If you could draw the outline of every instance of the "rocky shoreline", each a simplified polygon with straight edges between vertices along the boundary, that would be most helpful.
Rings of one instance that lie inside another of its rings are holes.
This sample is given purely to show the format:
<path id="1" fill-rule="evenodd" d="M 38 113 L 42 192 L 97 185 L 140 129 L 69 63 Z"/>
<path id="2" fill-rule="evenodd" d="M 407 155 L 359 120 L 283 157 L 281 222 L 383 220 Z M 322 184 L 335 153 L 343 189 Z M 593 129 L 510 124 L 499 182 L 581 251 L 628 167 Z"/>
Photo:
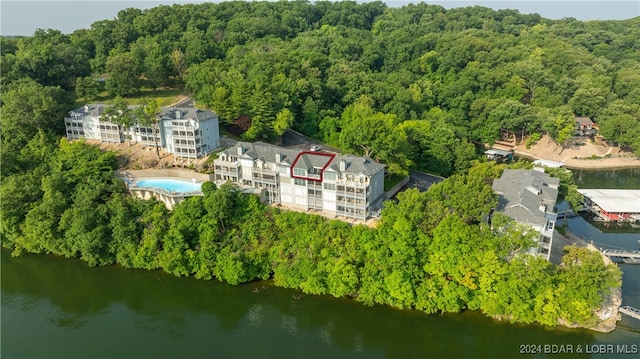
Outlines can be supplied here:
<path id="1" fill-rule="evenodd" d="M 621 287 L 612 289 L 609 296 L 603 301 L 602 305 L 595 313 L 599 320 L 597 324 L 591 327 L 586 327 L 586 329 L 604 333 L 608 333 L 614 331 L 616 328 L 617 321 L 621 320 L 621 314 L 619 313 L 619 309 L 622 303 L 622 292 Z M 579 237 L 567 230 L 563 236 L 556 231 L 556 237 L 559 237 L 566 241 L 573 243 L 581 247 L 585 247 L 592 251 L 596 251 L 600 253 L 598 249 L 592 244 Z M 612 264 L 616 265 L 610 258 L 602 254 L 600 254 L 605 264 Z M 570 328 L 581 327 L 579 326 L 560 321 L 559 324 Z"/>

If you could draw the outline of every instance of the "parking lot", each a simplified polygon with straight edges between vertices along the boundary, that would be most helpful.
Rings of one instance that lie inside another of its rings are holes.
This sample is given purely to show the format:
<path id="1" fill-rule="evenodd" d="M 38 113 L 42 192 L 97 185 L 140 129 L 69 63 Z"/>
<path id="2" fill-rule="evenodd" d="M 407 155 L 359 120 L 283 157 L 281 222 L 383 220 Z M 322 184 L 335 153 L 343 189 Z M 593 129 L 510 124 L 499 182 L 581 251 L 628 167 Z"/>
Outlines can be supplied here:
<path id="1" fill-rule="evenodd" d="M 295 148 L 303 150 L 311 150 L 311 148 L 315 146 L 319 147 L 319 150 L 340 154 L 340 150 L 336 148 L 326 145 L 320 142 L 303 135 L 293 130 L 287 130 L 282 136 L 282 147 L 289 148 Z"/>

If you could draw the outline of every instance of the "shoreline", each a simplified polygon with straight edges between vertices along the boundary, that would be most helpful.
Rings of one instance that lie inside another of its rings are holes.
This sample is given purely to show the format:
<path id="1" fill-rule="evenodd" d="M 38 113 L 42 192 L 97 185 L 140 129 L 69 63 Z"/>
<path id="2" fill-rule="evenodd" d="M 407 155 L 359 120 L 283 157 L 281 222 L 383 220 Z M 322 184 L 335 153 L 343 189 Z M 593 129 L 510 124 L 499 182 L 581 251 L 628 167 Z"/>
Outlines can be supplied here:
<path id="1" fill-rule="evenodd" d="M 582 327 L 586 329 L 602 333 L 608 333 L 612 332 L 616 329 L 618 320 L 621 320 L 621 314 L 619 313 L 619 309 L 622 303 L 622 282 L 620 286 L 612 289 L 609 295 L 602 303 L 602 307 L 595 312 L 595 313 L 599 320 L 595 326 L 591 327 Z M 571 242 L 580 247 L 585 247 L 590 250 L 600 253 L 604 263 L 607 265 L 611 264 L 618 265 L 609 258 L 600 252 L 594 244 L 590 243 L 574 234 L 570 230 L 566 229 L 565 234 L 560 234 L 559 232 L 555 231 L 556 241 L 560 236 L 563 241 Z M 558 324 L 571 328 L 577 328 L 581 326 L 571 325 L 568 323 L 561 322 Z"/>
<path id="2" fill-rule="evenodd" d="M 514 154 L 519 157 L 531 160 L 536 160 L 541 159 L 554 161 L 563 163 L 565 168 L 577 170 L 612 170 L 619 169 L 640 168 L 640 159 L 627 157 L 617 157 L 590 159 L 592 158 L 571 158 L 563 160 L 544 158 L 531 153 L 518 150 L 514 150 Z"/>

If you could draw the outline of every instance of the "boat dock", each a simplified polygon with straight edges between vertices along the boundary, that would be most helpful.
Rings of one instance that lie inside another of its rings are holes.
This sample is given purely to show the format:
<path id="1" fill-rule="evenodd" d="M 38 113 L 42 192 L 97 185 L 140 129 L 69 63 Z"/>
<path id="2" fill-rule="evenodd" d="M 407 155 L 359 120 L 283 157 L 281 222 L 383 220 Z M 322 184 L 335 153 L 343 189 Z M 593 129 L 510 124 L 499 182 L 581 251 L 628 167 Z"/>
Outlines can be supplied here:
<path id="1" fill-rule="evenodd" d="M 615 189 L 577 189 L 584 197 L 584 203 L 587 208 L 602 220 L 608 222 L 628 222 L 632 224 L 640 223 L 640 189 L 631 189 L 627 190 Z"/>
<path id="2" fill-rule="evenodd" d="M 640 320 L 640 310 L 637 309 L 629 306 L 619 307 L 619 312 L 630 316 L 636 319 Z"/>

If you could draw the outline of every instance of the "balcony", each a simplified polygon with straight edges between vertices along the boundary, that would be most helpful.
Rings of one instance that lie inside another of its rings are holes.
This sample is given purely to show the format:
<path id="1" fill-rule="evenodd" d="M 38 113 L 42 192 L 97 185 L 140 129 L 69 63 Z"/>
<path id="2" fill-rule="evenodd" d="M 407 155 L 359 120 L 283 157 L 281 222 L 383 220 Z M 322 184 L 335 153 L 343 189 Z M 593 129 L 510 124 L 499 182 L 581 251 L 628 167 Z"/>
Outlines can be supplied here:
<path id="1" fill-rule="evenodd" d="M 239 172 L 238 170 L 238 166 L 229 166 L 228 163 L 224 162 L 223 161 L 224 165 L 222 165 L 216 161 L 215 163 L 214 161 L 214 170 L 216 174 L 227 175 L 237 177 Z"/>
<path id="2" fill-rule="evenodd" d="M 254 167 L 253 166 L 252 171 L 255 174 L 259 174 L 273 176 L 275 177 L 277 172 L 268 168 L 264 168 Z"/>
<path id="3" fill-rule="evenodd" d="M 347 187 L 360 188 L 364 188 L 368 187 L 368 183 L 362 183 L 358 181 L 351 181 L 344 179 L 340 179 L 336 180 L 336 182 L 337 185 L 342 185 Z"/>
<path id="4" fill-rule="evenodd" d="M 274 175 L 268 175 L 254 172 L 252 175 L 252 180 L 264 183 L 276 184 L 276 176 Z"/>

